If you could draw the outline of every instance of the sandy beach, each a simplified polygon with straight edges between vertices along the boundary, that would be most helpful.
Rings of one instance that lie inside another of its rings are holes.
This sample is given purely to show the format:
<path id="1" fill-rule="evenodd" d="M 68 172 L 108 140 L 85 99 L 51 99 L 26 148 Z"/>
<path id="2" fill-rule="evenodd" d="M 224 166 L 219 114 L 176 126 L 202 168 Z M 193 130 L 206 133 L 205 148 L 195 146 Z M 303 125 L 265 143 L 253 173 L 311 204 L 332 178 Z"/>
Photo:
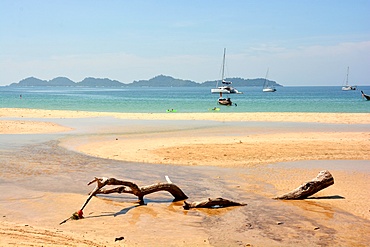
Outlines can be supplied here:
<path id="1" fill-rule="evenodd" d="M 161 120 L 202 120 L 225 121 L 234 121 L 238 122 L 245 121 L 258 121 L 263 122 L 267 121 L 280 122 L 312 122 L 321 123 L 354 124 L 370 124 L 369 113 L 306 113 L 274 112 L 228 113 L 217 112 L 201 113 L 127 113 L 105 112 L 68 111 L 58 110 L 21 109 L 17 108 L 0 108 L 0 117 L 40 118 L 74 118 L 97 117 L 111 116 L 124 119 L 138 119 Z"/>
<path id="2" fill-rule="evenodd" d="M 370 246 L 370 238 L 366 234 L 370 229 L 370 196 L 369 191 L 370 167 L 370 114 L 364 113 L 230 113 L 114 113 L 0 108 L 0 136 L 23 138 L 36 135 L 42 140 L 53 134 L 54 143 L 17 146 L 16 155 L 4 143 L 0 182 L 2 193 L 1 199 L 2 220 L 0 226 L 0 246 L 65 246 L 67 241 L 69 246 L 325 246 Z M 152 195 L 146 206 L 137 207 L 132 196 L 123 196 L 123 200 L 101 197 L 93 198 L 85 211 L 85 219 L 58 225 L 60 221 L 79 209 L 91 187 L 84 186 L 94 177 L 104 175 L 131 180 L 135 178 L 144 184 L 164 182 L 164 175 L 169 175 L 174 182 L 189 191 L 189 202 L 211 197 L 221 197 L 245 202 L 249 205 L 239 208 L 207 209 L 184 211 L 181 202 L 172 202 L 167 194 Z M 270 198 L 289 191 L 312 179 L 323 169 L 331 172 L 335 180 L 335 184 L 317 193 L 314 199 L 298 201 L 277 201 Z M 114 241 L 122 235 L 124 240 Z M 122 171 L 123 164 L 127 169 Z"/>

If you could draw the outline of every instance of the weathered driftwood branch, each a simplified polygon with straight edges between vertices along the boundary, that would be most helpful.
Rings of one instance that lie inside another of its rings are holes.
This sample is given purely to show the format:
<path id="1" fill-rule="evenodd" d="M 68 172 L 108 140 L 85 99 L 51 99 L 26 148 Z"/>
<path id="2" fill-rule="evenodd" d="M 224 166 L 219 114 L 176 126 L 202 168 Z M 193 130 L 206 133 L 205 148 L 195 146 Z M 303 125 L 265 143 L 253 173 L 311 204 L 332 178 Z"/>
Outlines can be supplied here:
<path id="1" fill-rule="evenodd" d="M 334 179 L 330 172 L 326 170 L 322 170 L 317 176 L 317 177 L 310 181 L 303 184 L 294 190 L 290 192 L 280 196 L 273 198 L 276 199 L 287 200 L 304 199 L 316 193 L 321 190 L 326 188 L 329 186 L 334 184 Z"/>
<path id="2" fill-rule="evenodd" d="M 167 183 L 159 183 L 140 187 L 134 183 L 127 181 L 118 180 L 114 178 L 109 178 L 103 177 L 99 178 L 95 177 L 96 178 L 87 184 L 89 185 L 96 182 L 96 187 L 90 192 L 88 197 L 82 207 L 70 217 L 59 224 L 62 224 L 71 219 L 79 219 L 83 218 L 83 210 L 91 199 L 94 196 L 98 194 L 125 193 L 132 194 L 138 197 L 139 204 L 144 205 L 144 197 L 145 195 L 160 191 L 167 191 L 175 198 L 174 201 L 183 200 L 188 198 L 185 194 L 179 187 L 172 183 L 170 179 L 166 176 Z M 296 189 L 286 194 L 279 196 L 273 199 L 293 200 L 291 199 L 304 199 L 329 186 L 334 184 L 334 179 L 328 170 L 324 170 L 319 173 L 316 178 L 303 184 Z M 247 204 L 240 203 L 221 198 L 210 199 L 210 198 L 207 200 L 189 203 L 185 201 L 184 202 L 183 208 L 187 210 L 191 208 L 216 208 L 234 206 L 243 206 Z M 111 189 L 104 189 L 102 188 L 107 185 L 119 186 Z"/>
<path id="3" fill-rule="evenodd" d="M 185 194 L 177 185 L 173 184 L 167 176 L 166 177 L 167 183 L 159 183 L 140 187 L 134 183 L 127 181 L 118 180 L 114 178 L 108 178 L 104 177 L 98 178 L 96 177 L 91 181 L 87 184 L 89 185 L 96 182 L 95 188 L 90 192 L 88 197 L 83 205 L 80 210 L 72 214 L 73 215 L 60 223 L 61 225 L 71 219 L 76 220 L 83 218 L 83 210 L 91 199 L 94 196 L 98 194 L 124 193 L 135 194 L 138 198 L 139 205 L 144 205 L 144 196 L 148 194 L 160 191 L 167 191 L 175 198 L 174 201 L 183 200 L 188 198 Z M 121 186 L 110 189 L 101 189 L 107 185 L 119 185 Z"/>
<path id="4" fill-rule="evenodd" d="M 245 204 L 236 202 L 221 198 L 213 198 L 215 199 L 208 198 L 207 200 L 196 202 L 189 203 L 185 201 L 184 202 L 183 208 L 186 210 L 190 209 L 191 208 L 217 208 L 235 206 L 243 206 L 248 204 Z"/>
<path id="5" fill-rule="evenodd" d="M 95 182 L 97 183 L 95 189 L 91 192 L 89 197 L 81 209 L 82 211 L 92 196 L 99 194 L 124 193 L 128 193 L 137 196 L 140 204 L 144 204 L 144 196 L 155 192 L 162 191 L 167 191 L 173 196 L 175 201 L 186 199 L 188 198 L 182 190 L 176 185 L 172 183 L 159 183 L 140 187 L 134 183 L 127 181 L 118 180 L 114 178 L 109 178 L 104 177 L 100 178 L 96 178 L 92 181 L 87 184 L 89 185 Z M 112 189 L 101 189 L 107 185 L 111 185 L 115 186 L 119 185 L 120 186 Z"/>

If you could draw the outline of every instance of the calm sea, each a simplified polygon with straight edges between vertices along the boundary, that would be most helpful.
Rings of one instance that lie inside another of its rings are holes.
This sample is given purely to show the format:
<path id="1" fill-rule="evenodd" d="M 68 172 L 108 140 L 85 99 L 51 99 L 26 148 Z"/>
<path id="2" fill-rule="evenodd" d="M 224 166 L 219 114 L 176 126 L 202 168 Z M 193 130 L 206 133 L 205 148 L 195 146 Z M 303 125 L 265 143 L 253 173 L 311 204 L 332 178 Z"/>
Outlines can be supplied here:
<path id="1" fill-rule="evenodd" d="M 275 93 L 263 93 L 262 88 L 252 87 L 237 87 L 244 94 L 238 94 L 226 95 L 238 106 L 221 106 L 217 105 L 218 94 L 210 94 L 210 88 L 197 87 L 167 88 L 86 88 L 64 87 L 32 87 L 22 88 L 0 87 L 0 108 L 25 108 L 88 111 L 142 113 L 157 113 L 164 112 L 168 109 L 174 109 L 178 112 L 207 112 L 214 107 L 219 107 L 221 112 L 333 112 L 356 113 L 370 113 L 370 102 L 362 99 L 360 89 L 370 95 L 370 86 L 361 86 L 355 91 L 342 91 L 340 86 L 335 87 L 278 87 Z"/>

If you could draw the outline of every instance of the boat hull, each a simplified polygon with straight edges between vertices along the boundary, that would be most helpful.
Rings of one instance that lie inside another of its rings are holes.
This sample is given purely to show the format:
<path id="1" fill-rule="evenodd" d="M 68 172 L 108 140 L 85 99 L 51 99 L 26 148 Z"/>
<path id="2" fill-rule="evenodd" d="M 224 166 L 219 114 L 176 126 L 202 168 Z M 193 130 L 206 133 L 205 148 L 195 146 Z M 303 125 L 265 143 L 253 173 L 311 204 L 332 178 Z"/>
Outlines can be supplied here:
<path id="1" fill-rule="evenodd" d="M 219 88 L 215 88 L 211 89 L 211 93 L 216 93 L 233 94 L 241 94 L 241 92 L 240 92 L 236 89 L 232 87 L 217 87 Z"/>
<path id="2" fill-rule="evenodd" d="M 277 90 L 274 88 L 265 88 L 264 87 L 263 92 L 274 92 Z"/>
<path id="3" fill-rule="evenodd" d="M 231 106 L 232 104 L 232 100 L 231 102 L 230 98 L 224 99 L 226 98 L 219 98 L 218 100 L 218 104 L 227 106 Z"/>
<path id="4" fill-rule="evenodd" d="M 356 87 L 354 86 L 343 86 L 342 89 L 342 91 L 347 91 L 356 90 Z"/>
<path id="5" fill-rule="evenodd" d="M 231 92 L 229 90 L 217 88 L 213 88 L 215 89 L 211 89 L 211 93 L 221 93 L 230 94 Z"/>
<path id="6" fill-rule="evenodd" d="M 370 100 L 370 95 L 366 95 L 363 91 L 361 91 L 362 95 L 362 97 L 366 99 L 366 100 Z"/>

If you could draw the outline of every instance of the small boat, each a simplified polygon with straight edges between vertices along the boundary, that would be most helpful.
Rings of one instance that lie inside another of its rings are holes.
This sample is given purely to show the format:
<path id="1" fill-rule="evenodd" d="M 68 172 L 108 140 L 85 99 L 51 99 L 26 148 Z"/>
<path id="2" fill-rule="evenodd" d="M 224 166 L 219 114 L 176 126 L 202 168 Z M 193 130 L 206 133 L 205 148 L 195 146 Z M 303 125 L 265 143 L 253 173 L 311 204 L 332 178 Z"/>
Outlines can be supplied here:
<path id="1" fill-rule="evenodd" d="M 275 88 L 271 86 L 272 87 L 263 88 L 263 92 L 274 92 L 277 90 Z"/>
<path id="2" fill-rule="evenodd" d="M 240 92 L 236 89 L 231 86 L 232 82 L 230 81 L 226 81 L 224 78 L 225 69 L 224 71 L 225 65 L 225 60 L 226 48 L 224 48 L 223 63 L 222 69 L 222 73 L 221 84 L 224 86 L 218 86 L 219 81 L 217 81 L 216 88 L 212 88 L 211 91 L 211 93 L 215 93 L 236 94 L 240 94 L 243 92 Z"/>
<path id="3" fill-rule="evenodd" d="M 272 85 L 270 86 L 268 81 L 267 78 L 269 70 L 269 68 L 266 73 L 264 84 L 263 88 L 263 92 L 275 92 L 276 90 L 274 86 Z"/>
<path id="4" fill-rule="evenodd" d="M 220 98 L 219 97 L 218 102 L 220 105 L 231 106 L 232 104 L 232 102 L 230 98 Z"/>
<path id="5" fill-rule="evenodd" d="M 366 99 L 366 100 L 370 100 L 370 95 L 365 94 L 363 91 L 361 91 L 362 95 L 362 97 Z"/>
<path id="6" fill-rule="evenodd" d="M 342 87 L 342 91 L 347 91 L 356 90 L 357 88 L 356 86 L 352 86 L 348 85 L 348 78 L 349 72 L 349 68 L 348 66 L 347 70 L 346 85 Z"/>

